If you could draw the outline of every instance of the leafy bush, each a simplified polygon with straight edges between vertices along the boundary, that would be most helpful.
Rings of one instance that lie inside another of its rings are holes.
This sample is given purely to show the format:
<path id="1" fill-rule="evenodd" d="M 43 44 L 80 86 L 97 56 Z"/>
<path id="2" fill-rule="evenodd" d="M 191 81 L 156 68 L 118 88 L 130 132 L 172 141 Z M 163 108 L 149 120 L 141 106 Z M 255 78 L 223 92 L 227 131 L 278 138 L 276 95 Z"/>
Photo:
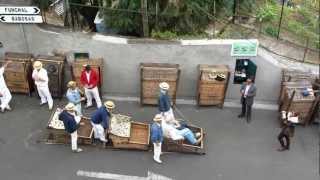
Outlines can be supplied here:
<path id="1" fill-rule="evenodd" d="M 169 31 L 166 31 L 162 32 L 153 30 L 151 34 L 151 36 L 152 38 L 166 40 L 177 39 L 178 37 L 177 33 Z"/>
<path id="2" fill-rule="evenodd" d="M 276 27 L 271 26 L 267 26 L 265 29 L 265 32 L 269 35 L 273 37 L 277 37 L 278 29 L 274 28 Z"/>
<path id="3" fill-rule="evenodd" d="M 256 13 L 257 19 L 261 22 L 269 22 L 275 20 L 277 17 L 277 7 L 274 5 L 270 4 L 266 4 L 266 5 L 258 9 L 257 14 Z"/>

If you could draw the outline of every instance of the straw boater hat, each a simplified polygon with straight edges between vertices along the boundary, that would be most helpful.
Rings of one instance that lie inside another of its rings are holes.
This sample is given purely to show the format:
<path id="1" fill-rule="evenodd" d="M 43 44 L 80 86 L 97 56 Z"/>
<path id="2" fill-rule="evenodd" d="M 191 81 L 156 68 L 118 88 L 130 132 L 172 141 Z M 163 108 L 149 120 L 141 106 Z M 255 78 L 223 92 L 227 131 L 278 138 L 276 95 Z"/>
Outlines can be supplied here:
<path id="1" fill-rule="evenodd" d="M 115 105 L 113 101 L 106 101 L 104 104 L 106 108 L 111 109 L 115 108 Z"/>
<path id="2" fill-rule="evenodd" d="M 163 82 L 159 84 L 159 87 L 164 90 L 168 90 L 170 86 L 169 85 L 168 83 L 164 82 Z"/>
<path id="3" fill-rule="evenodd" d="M 65 107 L 66 110 L 69 111 L 74 111 L 75 109 L 75 105 L 72 103 L 68 103 Z"/>
<path id="4" fill-rule="evenodd" d="M 39 61 L 35 61 L 33 65 L 33 68 L 36 69 L 41 69 L 42 67 L 42 63 Z"/>
<path id="5" fill-rule="evenodd" d="M 162 115 L 160 114 L 156 114 L 153 120 L 153 121 L 158 122 L 162 120 Z"/>
<path id="6" fill-rule="evenodd" d="M 76 87 L 76 82 L 74 81 L 69 81 L 67 85 L 68 88 L 75 87 Z"/>

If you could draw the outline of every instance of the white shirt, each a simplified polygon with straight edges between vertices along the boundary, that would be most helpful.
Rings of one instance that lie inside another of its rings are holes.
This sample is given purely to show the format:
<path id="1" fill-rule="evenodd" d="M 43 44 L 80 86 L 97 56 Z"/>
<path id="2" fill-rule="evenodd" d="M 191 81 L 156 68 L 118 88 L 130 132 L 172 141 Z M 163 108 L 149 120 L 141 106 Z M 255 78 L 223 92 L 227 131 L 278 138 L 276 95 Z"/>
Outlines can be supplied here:
<path id="1" fill-rule="evenodd" d="M 3 73 L 4 75 L 4 67 L 1 67 L 0 70 L 0 92 L 3 92 L 6 88 L 7 90 L 7 88 L 4 78 Z"/>
<path id="2" fill-rule="evenodd" d="M 47 71 L 43 68 L 42 67 L 39 71 L 35 69 L 33 70 L 32 77 L 34 79 L 35 83 L 38 87 L 43 87 L 48 86 L 48 83 L 49 79 L 47 73 Z M 39 78 L 43 80 L 45 81 L 40 81 L 36 79 Z"/>
<path id="3" fill-rule="evenodd" d="M 179 134 L 177 129 L 171 125 L 170 125 L 165 122 L 163 120 L 161 125 L 163 130 L 163 132 L 164 136 L 173 140 L 181 140 L 185 138 Z"/>
<path id="4" fill-rule="evenodd" d="M 246 85 L 245 92 L 244 93 L 244 97 L 246 97 L 251 86 L 252 85 Z"/>
<path id="5" fill-rule="evenodd" d="M 90 72 L 86 72 L 86 77 L 88 82 L 90 82 L 90 76 L 91 70 Z"/>

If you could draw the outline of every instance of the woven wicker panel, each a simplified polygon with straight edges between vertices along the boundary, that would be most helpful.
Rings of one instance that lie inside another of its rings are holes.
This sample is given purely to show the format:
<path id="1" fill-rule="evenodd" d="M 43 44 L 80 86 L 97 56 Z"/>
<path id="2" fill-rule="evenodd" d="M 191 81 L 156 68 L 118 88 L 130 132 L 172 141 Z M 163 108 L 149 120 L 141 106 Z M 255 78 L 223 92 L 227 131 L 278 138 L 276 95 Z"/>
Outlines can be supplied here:
<path id="1" fill-rule="evenodd" d="M 283 105 L 281 106 L 281 110 L 284 111 L 286 111 L 289 105 L 290 98 L 294 90 L 296 91 L 295 95 L 291 104 L 289 111 L 293 111 L 296 112 L 300 114 L 300 123 L 305 123 L 306 119 L 307 118 L 312 107 L 315 99 L 316 98 L 312 95 L 310 95 L 306 97 L 302 96 L 302 94 L 301 93 L 304 88 L 305 87 L 285 87 L 285 93 L 283 99 Z"/>
<path id="2" fill-rule="evenodd" d="M 290 80 L 291 81 L 299 81 L 306 80 L 312 82 L 314 82 L 316 78 L 316 76 L 310 73 L 297 70 L 295 70 L 283 69 L 282 73 L 283 77 L 283 81 L 285 82 Z"/>
<path id="3" fill-rule="evenodd" d="M 216 96 L 220 96 L 222 99 L 225 93 L 225 91 L 226 85 L 224 84 L 204 84 L 202 85 L 201 83 L 200 89 L 200 93 L 201 95 Z"/>
<path id="4" fill-rule="evenodd" d="M 170 68 L 154 67 L 144 67 L 142 71 L 142 76 L 143 80 L 153 80 L 170 81 L 176 81 L 178 78 L 178 69 L 174 68 Z"/>
<path id="5" fill-rule="evenodd" d="M 140 65 L 141 71 L 141 75 L 142 75 L 141 79 L 142 81 L 141 83 L 142 87 L 141 87 L 143 103 L 146 104 L 157 105 L 158 103 L 159 91 L 160 93 L 159 84 L 162 82 L 167 82 L 170 86 L 169 92 L 168 93 L 174 103 L 175 103 L 175 100 L 177 89 L 178 84 L 177 84 L 179 77 L 179 65 L 175 64 L 165 64 L 147 63 L 143 63 Z"/>
<path id="6" fill-rule="evenodd" d="M 302 80 L 304 81 L 288 82 L 283 82 L 282 84 L 282 88 L 280 94 L 280 101 L 283 101 L 284 95 L 285 97 L 286 89 L 290 88 L 288 89 L 297 88 L 312 88 L 312 86 L 310 82 L 308 81 Z"/>
<path id="7" fill-rule="evenodd" d="M 31 60 L 33 57 L 33 55 L 28 53 L 24 53 L 12 52 L 6 52 L 5 55 L 5 60 L 20 61 L 31 61 Z"/>
<path id="8" fill-rule="evenodd" d="M 9 63 L 6 69 L 6 72 L 23 73 L 24 73 L 26 69 L 25 68 L 26 64 L 29 65 L 31 64 L 29 63 L 22 62 L 14 61 L 16 62 Z"/>
<path id="9" fill-rule="evenodd" d="M 224 101 L 225 94 L 229 77 L 230 70 L 228 66 L 226 65 L 206 65 L 202 64 L 197 67 L 201 76 L 199 77 L 198 81 L 198 104 L 201 105 L 223 105 Z M 219 74 L 222 74 L 226 76 L 225 80 L 221 81 L 215 80 L 215 76 Z"/>
<path id="10" fill-rule="evenodd" d="M 10 80 L 14 82 L 26 82 L 26 78 L 24 73 L 14 72 L 6 72 L 5 74 L 5 78 Z"/>
<path id="11" fill-rule="evenodd" d="M 148 124 L 144 124 L 140 123 L 131 122 L 131 131 L 130 138 L 129 142 L 132 143 L 146 144 L 147 146 L 149 143 L 149 126 Z"/>
<path id="12" fill-rule="evenodd" d="M 228 76 L 230 71 L 228 66 L 226 65 L 199 65 L 199 70 L 202 72 L 202 76 L 200 77 L 201 83 L 218 83 L 225 84 L 228 78 Z M 218 81 L 213 78 L 210 77 L 214 76 L 219 74 L 222 74 L 226 76 L 226 79 L 223 81 Z"/>
<path id="13" fill-rule="evenodd" d="M 32 85 L 33 81 L 31 78 L 31 70 L 32 72 L 31 65 L 31 61 L 33 57 L 32 54 L 25 53 L 7 52 L 5 54 L 5 60 L 8 61 L 13 61 L 7 66 L 5 74 L 6 80 L 7 85 L 11 92 L 18 93 L 26 93 L 30 95 L 31 92 L 33 88 Z M 10 74 L 13 73 L 15 74 Z"/>
<path id="14" fill-rule="evenodd" d="M 161 81 L 153 81 L 147 80 L 149 81 L 143 81 L 143 97 L 151 97 L 158 98 L 159 96 L 160 91 L 159 87 L 159 83 L 163 82 Z M 171 97 L 175 94 L 176 90 L 176 82 L 169 82 L 167 81 L 168 85 L 169 83 L 170 88 L 168 92 L 169 96 Z"/>
<path id="15" fill-rule="evenodd" d="M 313 102 L 315 100 L 315 96 L 312 94 L 308 96 L 304 96 L 302 95 L 302 91 L 303 91 L 305 87 L 301 87 L 291 88 L 285 87 L 286 92 L 287 96 L 286 94 L 287 97 L 291 97 L 291 96 L 294 90 L 295 91 L 296 91 L 293 101 L 294 102 L 299 102 L 297 101 L 306 102 Z M 312 88 L 312 86 L 308 87 L 311 88 Z"/>

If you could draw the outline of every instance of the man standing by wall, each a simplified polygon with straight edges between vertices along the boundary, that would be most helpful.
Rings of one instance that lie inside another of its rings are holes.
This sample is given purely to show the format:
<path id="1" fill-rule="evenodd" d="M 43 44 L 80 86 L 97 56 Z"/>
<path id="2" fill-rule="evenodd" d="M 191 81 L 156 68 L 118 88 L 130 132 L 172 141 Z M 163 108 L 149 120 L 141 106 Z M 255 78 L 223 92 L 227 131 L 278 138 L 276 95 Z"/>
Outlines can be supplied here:
<path id="1" fill-rule="evenodd" d="M 2 113 L 6 110 L 11 110 L 11 107 L 9 105 L 10 100 L 11 102 L 12 96 L 5 82 L 4 77 L 4 73 L 5 69 L 10 62 L 11 61 L 7 61 L 0 69 L 0 102 L 1 102 L 0 106 L 0 110 Z"/>
<path id="2" fill-rule="evenodd" d="M 87 99 L 87 104 L 86 108 L 88 108 L 92 106 L 92 98 L 94 98 L 97 104 L 97 107 L 100 108 L 102 104 L 101 101 L 99 94 L 98 88 L 97 86 L 99 82 L 99 78 L 96 71 L 92 69 L 91 69 L 90 65 L 85 65 L 85 69 L 82 71 L 80 80 L 82 85 L 84 86 L 85 91 L 85 95 Z"/>
<path id="3" fill-rule="evenodd" d="M 252 106 L 254 102 L 254 98 L 256 95 L 256 91 L 257 89 L 252 81 L 253 78 L 251 76 L 250 79 L 249 77 L 243 85 L 242 85 L 240 90 L 241 96 L 242 111 L 241 114 L 237 117 L 241 118 L 246 117 L 247 123 L 250 123 L 251 121 L 251 116 Z"/>
<path id="4" fill-rule="evenodd" d="M 42 68 L 42 63 L 39 61 L 35 61 L 33 65 L 34 71 L 33 69 L 32 77 L 34 80 L 37 87 L 37 90 L 39 95 L 41 99 L 41 101 L 40 105 L 44 105 L 44 104 L 48 103 L 49 109 L 50 110 L 52 110 L 53 106 L 53 100 L 49 90 L 48 84 L 49 80 L 48 75 L 46 69 Z"/>

